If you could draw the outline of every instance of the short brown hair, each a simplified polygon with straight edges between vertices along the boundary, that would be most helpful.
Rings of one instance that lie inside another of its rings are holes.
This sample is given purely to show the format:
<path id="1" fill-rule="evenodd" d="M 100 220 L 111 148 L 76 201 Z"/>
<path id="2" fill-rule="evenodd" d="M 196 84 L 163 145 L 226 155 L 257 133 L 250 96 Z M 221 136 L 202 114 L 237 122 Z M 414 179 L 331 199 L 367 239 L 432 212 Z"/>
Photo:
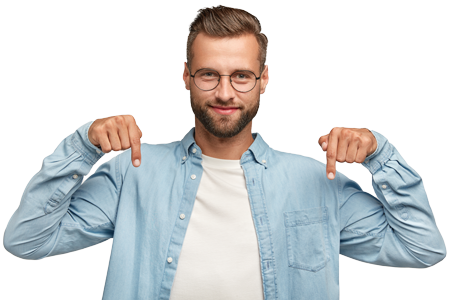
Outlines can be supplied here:
<path id="1" fill-rule="evenodd" d="M 254 34 L 259 45 L 259 52 L 258 59 L 260 62 L 260 72 L 264 71 L 264 65 L 266 60 L 266 56 L 268 40 L 266 36 L 261 31 L 261 26 L 259 21 L 256 17 L 244 10 L 219 5 L 218 7 L 204 8 L 199 10 L 197 15 L 193 22 L 190 24 L 189 31 L 190 31 L 187 42 L 187 65 L 189 70 L 191 70 L 191 61 L 193 57 L 193 53 L 191 49 L 193 42 L 199 33 L 202 32 L 210 36 L 219 37 L 236 37 L 247 33 Z"/>

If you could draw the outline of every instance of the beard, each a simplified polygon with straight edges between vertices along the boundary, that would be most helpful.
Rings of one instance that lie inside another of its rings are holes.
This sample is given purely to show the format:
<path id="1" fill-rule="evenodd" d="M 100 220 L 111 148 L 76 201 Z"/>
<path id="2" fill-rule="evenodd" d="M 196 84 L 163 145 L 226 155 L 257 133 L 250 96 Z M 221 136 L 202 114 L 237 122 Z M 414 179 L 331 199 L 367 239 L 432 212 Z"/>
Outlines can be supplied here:
<path id="1" fill-rule="evenodd" d="M 199 101 L 194 98 L 191 91 L 190 96 L 192 109 L 196 118 L 202 123 L 206 130 L 216 137 L 219 138 L 230 138 L 240 133 L 252 120 L 256 115 L 259 108 L 260 96 L 258 93 L 258 99 L 252 106 L 245 110 L 239 107 L 240 115 L 236 121 L 234 115 L 239 112 L 236 111 L 233 115 L 221 115 L 214 112 L 209 101 L 202 106 Z M 227 106 L 225 103 L 219 101 L 214 105 Z"/>

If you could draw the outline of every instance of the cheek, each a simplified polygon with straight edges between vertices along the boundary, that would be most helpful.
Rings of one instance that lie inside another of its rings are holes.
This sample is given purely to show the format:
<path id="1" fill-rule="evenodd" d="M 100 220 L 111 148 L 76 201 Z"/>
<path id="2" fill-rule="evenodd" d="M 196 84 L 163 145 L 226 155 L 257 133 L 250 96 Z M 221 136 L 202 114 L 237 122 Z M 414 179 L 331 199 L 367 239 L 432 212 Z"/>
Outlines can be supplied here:
<path id="1" fill-rule="evenodd" d="M 253 90 L 247 93 L 246 94 L 244 99 L 243 97 L 243 102 L 244 102 L 246 107 L 251 107 L 255 105 L 256 105 L 257 102 L 259 97 L 259 90 L 257 91 Z"/>
<path id="2" fill-rule="evenodd" d="M 208 99 L 214 99 L 214 95 L 211 96 L 211 95 L 206 94 L 203 92 L 196 91 L 191 89 L 191 98 L 195 103 L 196 106 L 202 107 L 210 105 L 212 102 Z"/>

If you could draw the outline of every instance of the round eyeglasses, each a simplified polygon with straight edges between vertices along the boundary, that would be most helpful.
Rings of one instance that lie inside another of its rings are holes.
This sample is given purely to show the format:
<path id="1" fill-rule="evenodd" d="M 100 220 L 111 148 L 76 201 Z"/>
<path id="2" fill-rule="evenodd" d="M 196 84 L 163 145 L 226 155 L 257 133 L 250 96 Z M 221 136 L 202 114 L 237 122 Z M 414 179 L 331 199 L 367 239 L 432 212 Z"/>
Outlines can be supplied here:
<path id="1" fill-rule="evenodd" d="M 208 91 L 212 90 L 218 86 L 220 82 L 221 76 L 230 76 L 230 82 L 232 86 L 236 91 L 243 92 L 249 92 L 256 86 L 256 82 L 261 78 L 256 76 L 254 73 L 248 70 L 240 70 L 236 71 L 230 75 L 221 75 L 216 71 L 212 69 L 205 69 L 207 68 L 197 70 L 194 75 L 190 74 L 190 76 L 194 78 L 194 82 L 196 86 L 200 89 L 204 91 Z"/>

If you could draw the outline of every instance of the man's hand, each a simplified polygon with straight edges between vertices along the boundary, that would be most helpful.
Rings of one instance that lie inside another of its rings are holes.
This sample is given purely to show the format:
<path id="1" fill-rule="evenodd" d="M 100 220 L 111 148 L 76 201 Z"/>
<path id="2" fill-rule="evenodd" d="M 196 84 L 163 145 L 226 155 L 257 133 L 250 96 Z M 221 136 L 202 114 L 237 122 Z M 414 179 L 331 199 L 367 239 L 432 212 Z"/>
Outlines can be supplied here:
<path id="1" fill-rule="evenodd" d="M 129 115 L 119 115 L 121 116 L 116 116 L 95 120 L 90 127 L 88 133 L 88 137 L 92 144 L 96 146 L 100 146 L 103 152 L 108 153 L 112 150 L 116 151 L 125 150 L 131 147 L 132 162 L 135 167 L 139 167 L 141 159 L 140 144 L 140 138 L 142 137 L 142 133 L 137 125 L 133 116 Z"/>
<path id="2" fill-rule="evenodd" d="M 355 162 L 360 163 L 364 162 L 365 158 L 375 152 L 377 148 L 377 142 L 375 137 L 368 129 L 364 128 L 360 129 L 356 128 L 350 128 L 336 127 L 331 130 L 329 134 L 320 137 L 318 143 L 322 147 L 323 151 L 327 151 L 327 161 L 326 172 L 330 180 L 334 179 L 336 171 L 336 161 L 351 163 Z"/>

